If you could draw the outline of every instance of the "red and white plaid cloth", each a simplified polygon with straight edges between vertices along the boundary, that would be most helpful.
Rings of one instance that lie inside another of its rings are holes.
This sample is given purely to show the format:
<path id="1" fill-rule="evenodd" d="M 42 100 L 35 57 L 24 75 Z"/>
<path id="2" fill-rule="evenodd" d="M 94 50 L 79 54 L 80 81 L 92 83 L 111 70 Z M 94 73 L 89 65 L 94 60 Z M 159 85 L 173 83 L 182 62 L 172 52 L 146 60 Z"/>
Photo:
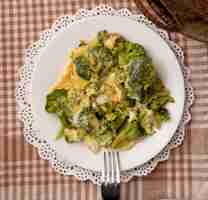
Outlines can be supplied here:
<path id="1" fill-rule="evenodd" d="M 25 142 L 22 133 L 22 126 L 17 118 L 15 99 L 14 93 L 16 82 L 18 79 L 17 72 L 22 63 L 24 49 L 37 40 L 40 32 L 50 27 L 53 21 L 62 14 L 74 14 L 79 8 L 91 8 L 101 3 L 108 4 L 115 8 L 127 7 L 133 12 L 138 12 L 133 0 L 113 0 L 109 1 L 105 0 L 101 1 L 95 0 L 0 0 L 0 200 L 96 200 L 99 195 L 98 188 L 90 182 L 81 182 L 70 176 L 64 176 L 57 173 L 49 166 L 48 162 L 40 159 L 35 148 Z M 182 146 L 171 152 L 169 160 L 159 164 L 157 168 L 149 176 L 141 178 L 135 178 L 127 184 L 122 184 L 121 191 L 121 199 L 126 200 L 208 200 L 208 45 L 200 42 L 195 41 L 179 34 L 174 33 L 170 33 L 170 37 L 180 45 L 185 53 L 185 62 L 191 69 L 191 77 L 192 83 L 195 89 L 196 101 L 192 109 L 192 122 L 186 129 L 186 137 Z"/>

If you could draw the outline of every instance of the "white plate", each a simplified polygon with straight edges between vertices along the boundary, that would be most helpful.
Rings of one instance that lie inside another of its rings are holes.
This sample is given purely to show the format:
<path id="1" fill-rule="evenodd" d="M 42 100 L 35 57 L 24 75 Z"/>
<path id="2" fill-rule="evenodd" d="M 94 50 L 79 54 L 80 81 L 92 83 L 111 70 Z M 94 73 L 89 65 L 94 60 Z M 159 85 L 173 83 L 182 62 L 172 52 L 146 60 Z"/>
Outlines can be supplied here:
<path id="1" fill-rule="evenodd" d="M 98 16 L 84 19 L 76 22 L 64 31 L 60 33 L 52 40 L 38 59 L 32 82 L 32 108 L 34 112 L 34 121 L 35 125 L 39 130 L 39 134 L 47 140 L 61 157 L 68 161 L 85 168 L 100 171 L 103 165 L 101 153 L 95 154 L 90 151 L 84 144 L 67 144 L 64 139 L 57 141 L 54 140 L 56 134 L 59 129 L 59 124 L 57 118 L 53 115 L 47 113 L 44 108 L 46 101 L 46 96 L 49 87 L 56 81 L 58 74 L 62 73 L 64 67 L 67 61 L 67 55 L 70 50 L 78 45 L 80 39 L 89 39 L 99 31 L 104 30 L 104 29 L 110 32 L 117 32 L 124 36 L 129 40 L 139 43 L 144 46 L 148 53 L 152 58 L 160 77 L 161 77 L 165 84 L 170 90 L 172 95 L 175 99 L 175 103 L 167 105 L 171 115 L 171 120 L 163 125 L 157 134 L 154 135 L 143 140 L 130 150 L 120 153 L 122 169 L 124 170 L 129 169 L 142 164 L 148 161 L 161 151 L 168 143 L 175 132 L 179 123 L 183 113 L 184 101 L 185 97 L 183 76 L 178 62 L 174 53 L 164 40 L 155 32 L 145 25 L 124 17 L 114 16 Z"/>

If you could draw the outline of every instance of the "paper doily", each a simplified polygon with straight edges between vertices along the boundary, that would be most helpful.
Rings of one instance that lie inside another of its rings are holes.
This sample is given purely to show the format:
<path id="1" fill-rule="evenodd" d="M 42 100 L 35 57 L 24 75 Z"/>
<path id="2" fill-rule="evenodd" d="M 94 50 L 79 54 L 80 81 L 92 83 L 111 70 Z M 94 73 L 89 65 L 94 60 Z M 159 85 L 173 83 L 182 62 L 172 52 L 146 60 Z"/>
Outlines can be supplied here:
<path id="1" fill-rule="evenodd" d="M 127 8 L 116 10 L 106 5 L 101 5 L 91 10 L 81 9 L 75 15 L 71 16 L 67 15 L 59 18 L 52 26 L 52 28 L 41 33 L 39 41 L 33 44 L 30 48 L 26 50 L 25 57 L 25 63 L 20 70 L 20 79 L 17 85 L 16 92 L 16 97 L 19 116 L 24 125 L 24 134 L 26 141 L 35 146 L 38 150 L 41 158 L 48 160 L 55 170 L 65 175 L 73 175 L 82 180 L 90 180 L 96 184 L 101 184 L 101 173 L 80 167 L 72 163 L 67 163 L 57 156 L 55 149 L 52 149 L 46 140 L 41 139 L 37 134 L 37 130 L 34 130 L 33 123 L 33 113 L 31 108 L 31 104 L 28 97 L 31 92 L 31 84 L 32 76 L 35 66 L 34 58 L 40 55 L 43 50 L 51 40 L 55 37 L 57 33 L 62 31 L 71 26 L 73 22 L 87 17 L 103 15 L 118 16 L 127 17 L 140 23 L 145 24 L 156 32 L 168 43 L 170 47 L 175 53 L 180 63 L 184 78 L 185 86 L 185 103 L 183 116 L 177 130 L 168 145 L 157 155 L 149 161 L 141 166 L 126 171 L 122 171 L 121 176 L 121 180 L 125 182 L 129 181 L 134 176 L 141 176 L 149 174 L 157 165 L 161 161 L 167 160 L 171 149 L 176 147 L 181 144 L 184 138 L 185 125 L 190 121 L 191 117 L 189 109 L 193 103 L 194 99 L 193 89 L 189 81 L 190 75 L 190 71 L 184 64 L 184 57 L 182 49 L 175 43 L 169 40 L 168 35 L 164 30 L 159 29 L 143 15 L 133 15 Z"/>

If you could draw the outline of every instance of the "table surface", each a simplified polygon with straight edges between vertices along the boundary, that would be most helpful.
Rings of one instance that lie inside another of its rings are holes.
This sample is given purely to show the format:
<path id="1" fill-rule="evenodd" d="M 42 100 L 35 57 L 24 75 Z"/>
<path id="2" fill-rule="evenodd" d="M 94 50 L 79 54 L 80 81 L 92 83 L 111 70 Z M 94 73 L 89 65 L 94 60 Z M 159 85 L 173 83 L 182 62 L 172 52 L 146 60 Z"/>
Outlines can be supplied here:
<path id="1" fill-rule="evenodd" d="M 73 14 L 80 8 L 91 8 L 101 3 L 105 3 L 115 8 L 121 8 L 126 7 L 135 13 L 139 13 L 133 0 L 110 0 L 112 1 L 96 0 L 0 0 L 0 200 L 96 200 L 99 196 L 99 188 L 90 182 L 81 182 L 70 176 L 64 176 L 57 173 L 50 167 L 48 162 L 39 158 L 36 149 L 24 141 L 21 124 L 17 118 L 15 99 L 15 88 L 18 77 L 18 69 L 23 63 L 23 56 L 24 50 L 29 45 L 38 39 L 39 33 L 43 30 L 49 28 L 54 20 L 61 15 L 66 14 Z M 208 45 L 191 39 L 178 33 L 169 33 L 171 39 L 180 45 L 184 51 L 185 55 L 185 61 L 191 70 L 191 80 L 195 90 L 196 100 L 192 110 L 192 120 L 186 129 L 186 136 L 183 145 L 171 152 L 169 160 L 161 163 L 158 166 L 149 176 L 144 177 L 134 178 L 127 184 L 121 184 L 121 199 L 128 200 L 207 200 L 208 192 L 208 82 Z"/>

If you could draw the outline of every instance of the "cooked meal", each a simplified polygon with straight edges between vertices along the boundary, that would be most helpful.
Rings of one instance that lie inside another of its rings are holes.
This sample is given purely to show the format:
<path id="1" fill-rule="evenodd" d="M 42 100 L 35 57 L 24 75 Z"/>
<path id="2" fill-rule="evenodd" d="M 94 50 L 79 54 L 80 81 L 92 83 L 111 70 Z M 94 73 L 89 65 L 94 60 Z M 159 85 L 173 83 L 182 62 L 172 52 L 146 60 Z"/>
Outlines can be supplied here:
<path id="1" fill-rule="evenodd" d="M 174 98 L 170 95 L 170 91 L 166 88 L 163 82 L 158 75 L 150 57 L 148 55 L 143 46 L 137 43 L 132 42 L 117 33 L 110 33 L 106 31 L 99 31 L 96 36 L 89 41 L 80 41 L 79 47 L 72 49 L 69 55 L 69 61 L 65 68 L 64 72 L 57 81 L 50 89 L 47 99 L 45 108 L 48 113 L 53 113 L 60 119 L 61 127 L 59 132 L 56 138 L 59 139 L 63 137 L 68 143 L 83 142 L 94 152 L 98 152 L 102 148 L 109 148 L 121 150 L 129 149 L 137 143 L 139 139 L 147 136 L 151 136 L 162 124 L 170 119 L 170 116 L 166 106 L 169 102 L 174 102 Z"/>

